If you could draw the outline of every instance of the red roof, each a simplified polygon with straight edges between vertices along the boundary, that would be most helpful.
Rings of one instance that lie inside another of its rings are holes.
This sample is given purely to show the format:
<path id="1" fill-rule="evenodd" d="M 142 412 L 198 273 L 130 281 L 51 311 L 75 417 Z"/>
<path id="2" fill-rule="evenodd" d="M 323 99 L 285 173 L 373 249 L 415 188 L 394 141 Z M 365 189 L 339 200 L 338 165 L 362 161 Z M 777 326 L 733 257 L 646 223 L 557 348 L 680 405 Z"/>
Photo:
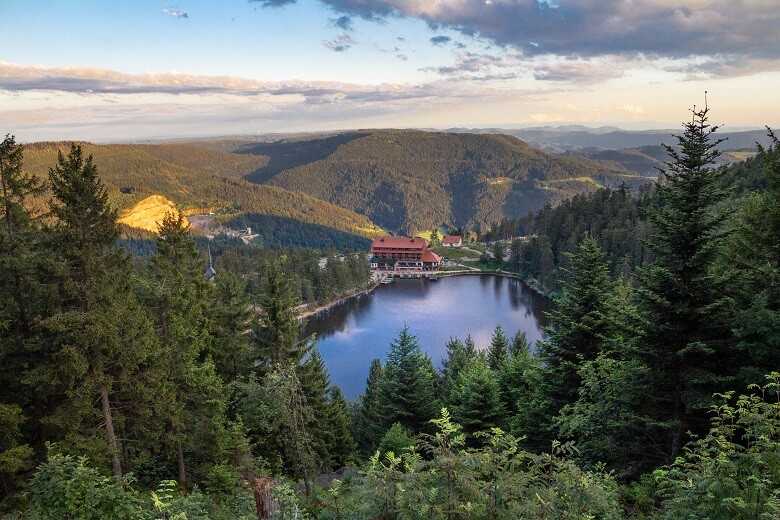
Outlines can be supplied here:
<path id="1" fill-rule="evenodd" d="M 411 249 L 423 252 L 428 246 L 428 242 L 424 239 L 418 237 L 414 238 L 404 237 L 381 237 L 374 240 L 371 247 L 371 251 L 378 249 Z"/>
<path id="2" fill-rule="evenodd" d="M 440 263 L 442 258 L 438 255 L 436 254 L 431 251 L 425 251 L 425 252 L 422 257 L 422 262 L 427 263 Z"/>
<path id="3" fill-rule="evenodd" d="M 455 244 L 463 241 L 461 236 L 453 235 L 445 235 L 442 240 L 443 245 L 444 244 Z"/>

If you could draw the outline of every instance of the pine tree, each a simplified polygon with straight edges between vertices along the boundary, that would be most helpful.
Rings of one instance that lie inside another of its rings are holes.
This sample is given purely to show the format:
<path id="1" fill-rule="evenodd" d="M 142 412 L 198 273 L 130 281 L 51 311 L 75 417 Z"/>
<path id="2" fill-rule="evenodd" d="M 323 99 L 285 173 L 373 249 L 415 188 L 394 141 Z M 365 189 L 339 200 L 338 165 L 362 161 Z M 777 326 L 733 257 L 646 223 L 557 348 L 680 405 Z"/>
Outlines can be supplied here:
<path id="1" fill-rule="evenodd" d="M 11 135 L 7 135 L 0 145 L 0 183 L 2 200 L 0 204 L 0 344 L 0 386 L 4 392 L 4 401 L 21 406 L 36 433 L 34 442 L 39 453 L 44 453 L 47 436 L 42 420 L 49 405 L 48 398 L 59 393 L 59 389 L 52 387 L 52 371 L 56 369 L 52 360 L 52 353 L 44 349 L 45 345 L 36 339 L 35 325 L 48 311 L 44 280 L 40 273 L 46 271 L 41 238 L 42 231 L 36 215 L 32 215 L 28 209 L 32 198 L 42 194 L 45 185 L 35 177 L 23 171 L 23 148 Z"/>
<path id="2" fill-rule="evenodd" d="M 461 374 L 459 380 L 452 397 L 452 416 L 454 421 L 462 426 L 463 431 L 470 436 L 466 443 L 473 446 L 479 443 L 473 435 L 481 431 L 487 432 L 494 428 L 503 426 L 506 412 L 502 404 L 497 374 L 488 365 L 484 355 L 479 355 L 473 361 Z"/>
<path id="3" fill-rule="evenodd" d="M 283 273 L 282 266 L 286 259 L 283 256 L 280 260 L 273 262 L 267 267 L 264 286 L 260 301 L 262 312 L 260 320 L 260 328 L 256 330 L 254 335 L 258 361 L 258 368 L 267 368 L 276 364 L 291 362 L 295 365 L 299 365 L 310 347 L 310 340 L 299 341 L 300 326 L 296 309 L 298 302 L 292 290 L 290 279 Z"/>
<path id="4" fill-rule="evenodd" d="M 357 445 L 353 437 L 348 404 L 338 386 L 332 386 L 329 390 L 328 412 L 325 417 L 325 428 L 328 433 L 327 437 L 330 441 L 328 466 L 333 469 L 338 469 L 353 463 L 357 449 Z"/>
<path id="5" fill-rule="evenodd" d="M 739 309 L 734 321 L 738 345 L 741 355 L 740 379 L 747 384 L 762 384 L 765 375 L 780 366 L 780 142 L 771 130 L 769 134 L 773 144 L 769 149 L 759 149 L 767 185 L 766 192 L 748 194 L 743 200 L 737 217 L 736 228 L 729 245 L 727 269 L 736 267 Z"/>
<path id="6" fill-rule="evenodd" d="M 74 449 L 79 449 L 80 439 L 90 439 L 88 433 L 99 421 L 105 433 L 108 448 L 103 451 L 109 456 L 114 477 L 121 478 L 122 468 L 120 457 L 123 450 L 115 429 L 115 419 L 119 416 L 114 404 L 141 365 L 149 355 L 150 329 L 144 313 L 133 297 L 131 266 L 125 252 L 114 247 L 119 235 L 115 212 L 108 203 L 108 196 L 90 156 L 84 160 L 80 146 L 72 145 L 67 158 L 59 152 L 57 165 L 48 171 L 53 199 L 50 204 L 55 223 L 50 233 L 52 254 L 57 260 L 57 309 L 42 324 L 59 364 L 59 378 L 66 391 L 68 398 L 49 421 L 62 430 Z M 100 403 L 99 413 L 92 407 L 95 401 Z"/>
<path id="7" fill-rule="evenodd" d="M 224 271 L 214 278 L 214 287 L 210 293 L 208 329 L 213 339 L 210 352 L 218 374 L 228 383 L 234 380 L 240 375 L 247 375 L 253 367 L 254 361 L 251 355 L 251 340 L 247 331 L 256 328 L 255 320 L 256 314 L 251 308 L 245 284 L 230 272 Z"/>
<path id="8" fill-rule="evenodd" d="M 381 384 L 381 401 L 385 424 L 399 423 L 416 433 L 430 430 L 429 421 L 435 416 L 437 408 L 434 385 L 435 375 L 430 358 L 422 353 L 417 338 L 409 333 L 408 326 L 404 326 L 400 331 L 396 340 L 391 343 L 388 353 Z"/>
<path id="9" fill-rule="evenodd" d="M 475 348 L 469 350 L 463 342 L 455 338 L 451 338 L 446 345 L 447 356 L 442 363 L 440 391 L 440 398 L 443 404 L 450 406 L 453 392 L 458 383 L 462 371 L 469 365 L 476 355 Z"/>
<path id="10" fill-rule="evenodd" d="M 657 186 L 660 203 L 652 209 L 651 220 L 655 230 L 648 244 L 656 256 L 655 262 L 644 270 L 640 295 L 648 332 L 640 356 L 653 375 L 651 417 L 666 425 L 665 432 L 653 440 L 664 452 L 666 461 L 672 460 L 680 453 L 687 431 L 705 432 L 709 421 L 706 414 L 715 392 L 732 387 L 735 368 L 733 346 L 727 318 L 730 312 L 726 281 L 715 270 L 724 237 L 723 222 L 727 215 L 717 206 L 727 194 L 719 185 L 720 170 L 710 167 L 720 153 L 715 147 L 722 141 L 712 141 L 712 134 L 719 128 L 708 125 L 708 108 L 694 110 L 692 120 L 684 125 L 684 133 L 677 137 L 679 150 L 666 145 L 671 161 Z"/>
<path id="11" fill-rule="evenodd" d="M 328 425 L 331 409 L 329 399 L 330 379 L 318 349 L 314 346 L 306 360 L 302 364 L 298 370 L 302 392 L 306 399 L 306 406 L 308 410 L 309 421 L 306 426 L 320 461 L 327 465 L 331 459 L 331 448 L 340 441 L 332 437 Z"/>
<path id="12" fill-rule="evenodd" d="M 677 136 L 680 151 L 666 145 L 671 161 L 657 187 L 660 204 L 656 205 L 650 215 L 655 230 L 648 245 L 656 255 L 656 261 L 644 271 L 641 292 L 642 307 L 648 327 L 642 358 L 652 372 L 655 385 L 651 414 L 656 420 L 667 424 L 669 436 L 655 440 L 665 452 L 667 460 L 673 460 L 682 448 L 686 431 L 705 432 L 709 421 L 706 414 L 715 392 L 732 386 L 735 367 L 733 346 L 728 328 L 728 287 L 715 268 L 725 235 L 722 224 L 727 215 L 717 207 L 727 194 L 720 186 L 721 170 L 710 167 L 720 153 L 715 147 L 722 141 L 712 141 L 712 135 L 718 128 L 707 123 L 708 107 L 701 110 L 693 109 L 693 119 L 684 125 L 683 135 Z"/>
<path id="13" fill-rule="evenodd" d="M 564 285 L 560 297 L 555 300 L 555 309 L 550 314 L 552 323 L 547 340 L 539 344 L 539 355 L 544 365 L 544 379 L 542 391 L 546 398 L 547 404 L 545 408 L 550 416 L 555 415 L 563 406 L 576 400 L 581 379 L 578 373 L 579 366 L 583 361 L 595 359 L 599 352 L 603 350 L 606 338 L 614 331 L 610 313 L 613 304 L 614 286 L 600 248 L 592 238 L 585 238 L 575 254 L 569 254 L 569 266 L 565 271 Z"/>
<path id="14" fill-rule="evenodd" d="M 491 370 L 498 371 L 507 362 L 510 348 L 509 342 L 500 324 L 497 324 L 491 338 L 491 343 L 488 349 L 487 360 L 488 358 L 488 364 Z"/>
<path id="15" fill-rule="evenodd" d="M 383 375 L 383 367 L 379 359 L 374 359 L 371 364 L 366 384 L 366 391 L 359 397 L 355 421 L 355 437 L 361 457 L 366 458 L 373 454 L 386 428 L 382 411 L 381 390 Z"/>

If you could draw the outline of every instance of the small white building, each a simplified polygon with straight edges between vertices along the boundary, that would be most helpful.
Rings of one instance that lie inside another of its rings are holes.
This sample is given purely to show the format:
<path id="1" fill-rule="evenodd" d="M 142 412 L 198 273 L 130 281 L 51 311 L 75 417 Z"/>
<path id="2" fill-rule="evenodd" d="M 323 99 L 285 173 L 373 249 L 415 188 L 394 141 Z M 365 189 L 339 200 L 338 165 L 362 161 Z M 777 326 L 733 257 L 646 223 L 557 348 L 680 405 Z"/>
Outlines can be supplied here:
<path id="1" fill-rule="evenodd" d="M 462 237 L 457 235 L 445 235 L 442 240 L 442 245 L 448 247 L 462 247 Z"/>

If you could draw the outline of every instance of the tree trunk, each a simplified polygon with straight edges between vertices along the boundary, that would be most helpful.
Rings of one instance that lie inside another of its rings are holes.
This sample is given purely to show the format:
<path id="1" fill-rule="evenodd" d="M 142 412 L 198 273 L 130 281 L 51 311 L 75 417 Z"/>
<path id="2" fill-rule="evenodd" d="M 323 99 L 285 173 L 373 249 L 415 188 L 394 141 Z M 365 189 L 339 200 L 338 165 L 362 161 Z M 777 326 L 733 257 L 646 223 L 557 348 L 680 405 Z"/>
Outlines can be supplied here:
<path id="1" fill-rule="evenodd" d="M 178 465 L 179 483 L 182 487 L 186 483 L 186 479 L 185 462 L 183 448 L 183 441 L 178 441 L 177 449 Z"/>
<path id="2" fill-rule="evenodd" d="M 119 450 L 116 435 L 114 429 L 113 422 L 108 393 L 104 389 L 101 393 L 101 400 L 105 424 L 109 447 L 111 452 L 112 472 L 117 481 L 122 481 L 122 473 Z"/>

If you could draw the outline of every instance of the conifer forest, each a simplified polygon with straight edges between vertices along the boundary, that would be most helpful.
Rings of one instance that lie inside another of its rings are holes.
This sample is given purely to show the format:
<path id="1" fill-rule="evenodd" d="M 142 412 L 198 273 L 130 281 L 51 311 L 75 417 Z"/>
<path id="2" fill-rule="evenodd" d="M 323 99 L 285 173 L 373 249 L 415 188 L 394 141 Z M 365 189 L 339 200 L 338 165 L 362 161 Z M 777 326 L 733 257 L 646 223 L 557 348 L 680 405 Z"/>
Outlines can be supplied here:
<path id="1" fill-rule="evenodd" d="M 616 165 L 608 185 L 532 206 L 535 210 L 520 217 L 482 209 L 462 222 L 493 223 L 469 230 L 486 249 L 482 265 L 518 275 L 555 302 L 544 341 L 531 346 L 523 333 L 495 327 L 488 347 L 476 345 L 471 336 L 449 339 L 441 366 L 435 366 L 412 327 L 398 329 L 384 360 L 373 360 L 362 396 L 350 403 L 331 381 L 315 337 L 302 337 L 301 305 L 320 306 L 370 287 L 371 275 L 363 248 L 367 235 L 347 235 L 346 212 L 334 214 L 343 234 L 327 234 L 276 219 L 279 236 L 258 247 L 219 239 L 209 245 L 189 227 L 182 213 L 168 213 L 155 233 L 133 240 L 120 227 L 101 163 L 80 144 L 64 145 L 42 175 L 26 168 L 26 147 L 8 133 L 0 145 L 0 513 L 2 520 L 200 519 L 766 519 L 780 519 L 780 140 L 767 128 L 768 143 L 749 159 L 729 165 L 718 163 L 720 134 L 706 107 L 694 110 L 670 146 L 656 181 L 621 185 Z M 395 230 L 408 226 L 399 214 L 389 214 L 378 191 L 368 217 L 383 215 Z M 357 213 L 364 194 L 336 191 L 329 198 Z M 410 203 L 416 225 L 451 211 Z M 315 181 L 289 172 L 276 183 L 285 189 Z M 295 166 L 315 180 L 336 168 Z M 326 223 L 336 207 L 317 202 L 317 218 Z M 244 216 L 240 227 L 272 225 L 271 220 Z M 306 247 L 307 236 L 323 241 Z M 296 240 L 284 243 L 285 228 Z"/>

